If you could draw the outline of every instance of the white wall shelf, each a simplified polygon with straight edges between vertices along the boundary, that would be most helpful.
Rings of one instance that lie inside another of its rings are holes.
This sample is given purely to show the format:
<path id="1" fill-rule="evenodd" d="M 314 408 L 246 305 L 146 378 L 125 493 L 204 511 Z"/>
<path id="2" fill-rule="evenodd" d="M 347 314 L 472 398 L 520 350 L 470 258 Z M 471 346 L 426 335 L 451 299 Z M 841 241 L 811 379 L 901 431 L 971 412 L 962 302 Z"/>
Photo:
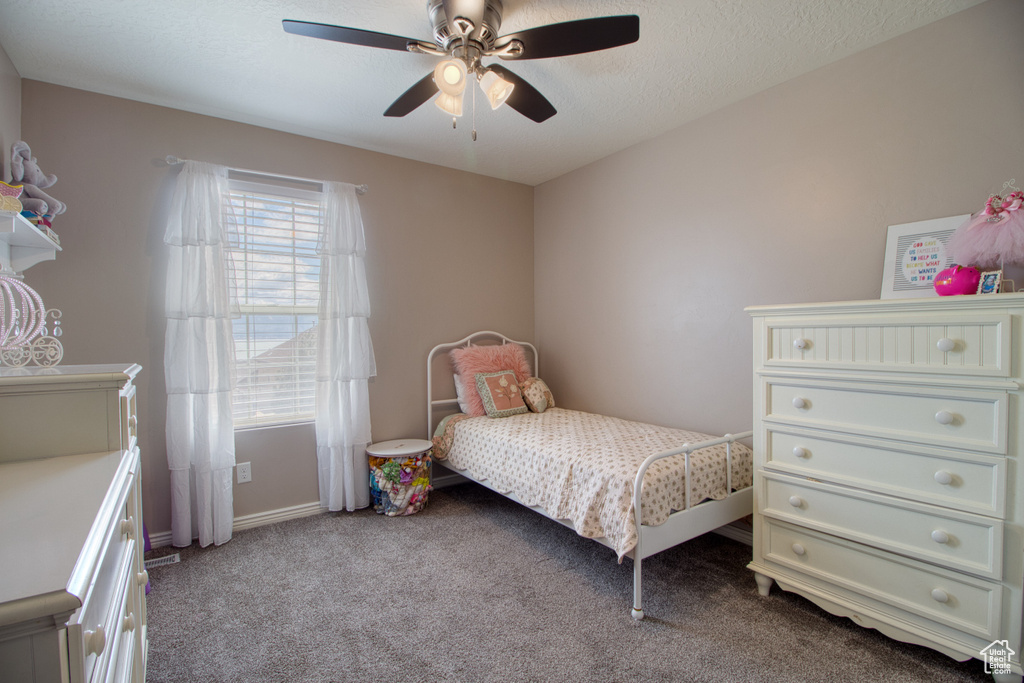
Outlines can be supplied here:
<path id="1" fill-rule="evenodd" d="M 45 233 L 45 228 L 41 229 L 17 213 L 0 211 L 0 274 L 19 273 L 43 261 L 55 260 L 57 252 L 62 250 L 59 244 Z"/>

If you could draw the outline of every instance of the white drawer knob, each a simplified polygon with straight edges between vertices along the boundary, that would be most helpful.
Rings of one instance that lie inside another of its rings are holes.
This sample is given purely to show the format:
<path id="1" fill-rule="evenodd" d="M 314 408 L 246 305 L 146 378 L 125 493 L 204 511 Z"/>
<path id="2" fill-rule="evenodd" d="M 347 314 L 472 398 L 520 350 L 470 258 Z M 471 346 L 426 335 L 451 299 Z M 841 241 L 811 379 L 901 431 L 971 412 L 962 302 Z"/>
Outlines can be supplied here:
<path id="1" fill-rule="evenodd" d="M 799 397 L 795 397 L 792 401 L 793 406 L 798 409 L 803 409 L 808 406 L 808 402 L 803 398 Z"/>
<path id="2" fill-rule="evenodd" d="M 948 485 L 952 483 L 953 479 L 952 474 L 947 471 L 939 470 L 934 475 L 934 479 L 938 484 L 943 485 Z"/>
<path id="3" fill-rule="evenodd" d="M 798 338 L 793 341 L 793 347 L 798 350 L 803 350 L 808 348 L 810 344 L 808 340 L 802 338 Z"/>
<path id="4" fill-rule="evenodd" d="M 129 612 L 123 620 L 123 630 L 127 632 L 131 632 L 135 630 L 135 620 L 134 613 Z"/>
<path id="5" fill-rule="evenodd" d="M 932 540 L 940 544 L 945 544 L 949 542 L 949 537 L 947 533 L 941 530 L 934 530 L 931 535 Z"/>
<path id="6" fill-rule="evenodd" d="M 937 345 L 938 350 L 944 352 L 948 352 L 953 351 L 956 347 L 956 343 L 954 340 L 947 338 L 942 338 L 938 340 Z"/>
<path id="7" fill-rule="evenodd" d="M 795 457 L 800 458 L 810 458 L 810 453 L 807 449 L 798 446 L 794 447 L 792 452 Z"/>
<path id="8" fill-rule="evenodd" d="M 144 570 L 137 573 L 136 577 L 136 581 L 138 586 L 145 586 L 149 581 L 148 570 Z"/>
<path id="9" fill-rule="evenodd" d="M 121 525 L 121 534 L 125 536 L 130 539 L 133 538 L 135 531 L 135 526 L 133 517 L 130 516 L 126 519 L 122 520 Z"/>
<path id="10" fill-rule="evenodd" d="M 949 411 L 943 410 L 939 410 L 935 415 L 935 419 L 939 424 L 946 425 L 952 424 L 954 420 L 954 414 Z"/>
<path id="11" fill-rule="evenodd" d="M 795 495 L 790 497 L 788 501 L 791 506 L 798 508 L 802 507 L 804 503 L 803 499 Z"/>
<path id="12" fill-rule="evenodd" d="M 793 553 L 799 556 L 803 556 L 806 552 L 805 548 L 799 543 L 793 543 L 791 547 Z"/>
<path id="13" fill-rule="evenodd" d="M 86 630 L 84 633 L 84 644 L 86 656 L 93 655 L 98 655 L 102 653 L 106 644 L 106 639 L 103 627 L 98 624 L 95 630 Z"/>
<path id="14" fill-rule="evenodd" d="M 931 597 L 936 601 L 942 603 L 948 602 L 950 596 L 944 591 L 940 589 L 933 589 L 931 592 Z"/>

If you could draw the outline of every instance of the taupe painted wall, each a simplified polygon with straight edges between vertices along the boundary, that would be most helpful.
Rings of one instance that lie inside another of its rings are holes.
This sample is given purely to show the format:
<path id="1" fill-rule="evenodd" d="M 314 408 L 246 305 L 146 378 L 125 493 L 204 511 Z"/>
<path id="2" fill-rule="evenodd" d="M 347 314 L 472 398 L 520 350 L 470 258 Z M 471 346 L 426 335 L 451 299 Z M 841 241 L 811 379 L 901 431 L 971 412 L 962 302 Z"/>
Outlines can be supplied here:
<path id="1" fill-rule="evenodd" d="M 751 322 L 743 307 L 758 304 L 879 298 L 887 225 L 980 211 L 989 194 L 1013 177 L 1024 187 L 1024 2 L 993 0 L 751 97 L 688 125 L 535 188 L 535 288 L 537 343 L 542 350 L 544 375 L 561 405 L 674 426 L 687 426 L 718 433 L 743 430 L 751 426 Z"/>
<path id="2" fill-rule="evenodd" d="M 136 361 L 145 367 L 139 379 L 139 405 L 144 468 L 144 514 L 153 535 L 170 528 L 168 479 L 164 441 L 163 306 L 165 273 L 164 218 L 177 170 L 162 161 L 167 154 L 249 169 L 368 184 L 371 190 L 360 201 L 367 238 L 367 273 L 372 309 L 370 324 L 379 372 L 369 389 L 374 439 L 423 437 L 425 418 L 425 357 L 432 345 L 459 338 L 477 329 L 502 329 L 519 338 L 533 338 L 533 191 L 530 187 L 256 127 L 24 79 L 22 91 L 22 131 L 44 169 L 60 176 L 51 193 L 70 206 L 54 223 L 64 249 L 56 261 L 39 265 L 26 272 L 26 281 L 40 292 L 47 305 L 64 310 L 65 364 Z M 253 482 L 235 487 L 235 517 L 313 502 L 318 498 L 313 427 L 301 426 L 238 433 L 236 460 L 252 462 Z"/>
<path id="3" fill-rule="evenodd" d="M 20 139 L 21 131 L 21 78 L 6 52 L 0 47 L 0 152 L 3 158 L 1 180 L 7 182 L 11 181 L 11 155 L 10 151 L 12 144 Z"/>
<path id="4" fill-rule="evenodd" d="M 44 168 L 61 176 L 52 192 L 71 206 L 55 225 L 66 249 L 55 262 L 35 266 L 26 277 L 50 305 L 64 309 L 68 363 L 139 361 L 146 518 L 153 533 L 170 528 L 164 440 L 162 219 L 175 174 L 160 161 L 168 154 L 254 169 L 371 184 L 362 204 L 369 246 L 368 264 L 379 375 L 370 389 L 375 439 L 421 434 L 423 427 L 423 358 L 431 345 L 481 329 L 496 329 L 540 344 L 544 373 L 562 405 L 661 423 L 721 432 L 746 428 L 751 421 L 751 325 L 743 307 L 763 303 L 872 298 L 879 296 L 886 225 L 975 211 L 1009 177 L 1024 182 L 1024 82 L 1017 71 L 1024 62 L 1024 2 L 992 1 L 755 96 L 679 129 L 545 184 L 536 189 L 268 130 L 31 81 L 23 81 L 21 128 Z M 254 481 L 235 490 L 237 516 L 311 502 L 317 499 L 312 428 L 304 426 L 238 434 L 238 461 L 252 461 Z M 0 136 L 18 124 L 8 112 L 9 85 L 0 84 Z M 458 204 L 459 215 L 445 220 L 442 207 Z M 484 225 L 473 218 L 495 216 Z"/>

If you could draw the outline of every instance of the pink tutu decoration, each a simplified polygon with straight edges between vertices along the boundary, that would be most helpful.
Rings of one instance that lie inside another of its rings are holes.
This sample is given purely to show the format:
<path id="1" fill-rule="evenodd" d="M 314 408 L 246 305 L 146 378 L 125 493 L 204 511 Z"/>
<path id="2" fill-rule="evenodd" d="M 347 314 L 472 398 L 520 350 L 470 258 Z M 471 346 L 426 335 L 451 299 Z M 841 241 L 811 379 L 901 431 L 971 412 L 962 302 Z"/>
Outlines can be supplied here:
<path id="1" fill-rule="evenodd" d="M 1024 265 L 1024 192 L 1016 191 L 1004 198 L 998 195 L 991 196 L 984 210 L 974 215 L 956 230 L 949 242 L 948 247 L 953 261 L 960 264 L 984 267 L 1001 267 L 1005 265 Z"/>

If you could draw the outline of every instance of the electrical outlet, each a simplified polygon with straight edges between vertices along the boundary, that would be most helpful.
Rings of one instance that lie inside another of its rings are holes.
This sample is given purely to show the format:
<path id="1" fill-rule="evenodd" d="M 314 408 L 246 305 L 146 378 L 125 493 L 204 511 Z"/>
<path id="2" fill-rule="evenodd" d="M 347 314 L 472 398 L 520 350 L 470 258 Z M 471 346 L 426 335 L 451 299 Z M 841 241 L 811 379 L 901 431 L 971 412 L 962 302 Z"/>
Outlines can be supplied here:
<path id="1" fill-rule="evenodd" d="M 237 477 L 237 483 L 240 484 L 250 482 L 252 481 L 251 462 L 238 463 L 236 467 Z"/>

